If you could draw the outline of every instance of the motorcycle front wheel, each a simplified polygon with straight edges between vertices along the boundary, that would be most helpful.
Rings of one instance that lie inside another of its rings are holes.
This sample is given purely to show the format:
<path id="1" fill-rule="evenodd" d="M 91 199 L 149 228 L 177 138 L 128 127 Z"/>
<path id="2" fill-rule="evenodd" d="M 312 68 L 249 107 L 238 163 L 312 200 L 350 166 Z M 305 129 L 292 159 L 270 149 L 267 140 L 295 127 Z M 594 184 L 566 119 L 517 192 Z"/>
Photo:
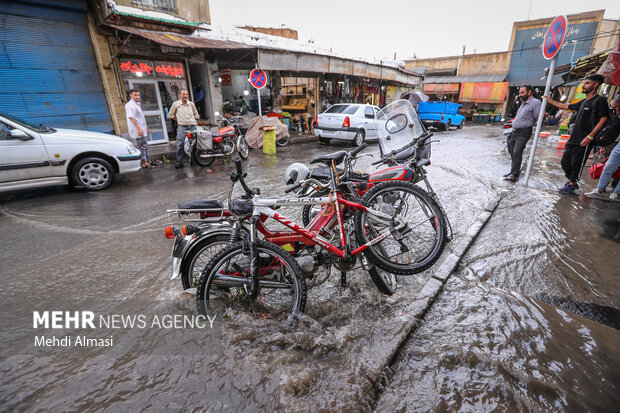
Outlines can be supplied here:
<path id="1" fill-rule="evenodd" d="M 276 141 L 277 146 L 283 147 L 287 146 L 290 142 L 290 137 L 285 137 L 287 138 L 282 138 Z"/>
<path id="2" fill-rule="evenodd" d="M 239 136 L 237 142 L 237 151 L 240 157 L 244 160 L 248 158 L 249 154 L 249 146 L 244 136 Z"/>
<path id="3" fill-rule="evenodd" d="M 200 156 L 208 154 L 208 150 L 200 150 L 196 148 L 198 147 L 194 147 L 192 151 L 192 155 L 191 158 L 192 162 L 200 166 L 205 167 L 210 166 L 213 162 L 215 157 L 210 156 L 205 158 Z"/>

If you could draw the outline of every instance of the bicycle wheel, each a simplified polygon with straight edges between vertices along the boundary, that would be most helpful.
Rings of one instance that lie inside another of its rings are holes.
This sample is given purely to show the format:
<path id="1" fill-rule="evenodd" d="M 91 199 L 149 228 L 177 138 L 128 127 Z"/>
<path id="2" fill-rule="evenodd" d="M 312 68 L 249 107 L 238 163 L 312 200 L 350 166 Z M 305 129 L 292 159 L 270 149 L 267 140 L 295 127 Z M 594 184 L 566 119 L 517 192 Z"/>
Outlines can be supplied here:
<path id="1" fill-rule="evenodd" d="M 207 235 L 192 247 L 184 259 L 181 268 L 181 278 L 184 291 L 191 288 L 197 288 L 201 274 L 211 259 L 213 259 L 218 252 L 231 245 L 230 240 L 230 234 L 221 234 Z"/>
<path id="2" fill-rule="evenodd" d="M 397 278 L 394 274 L 384 271 L 383 271 L 376 266 L 372 266 L 368 271 L 371 278 L 376 287 L 383 293 L 387 295 L 393 295 L 396 290 L 397 286 Z"/>
<path id="3" fill-rule="evenodd" d="M 370 209 L 392 216 L 389 221 L 379 219 L 361 210 L 356 211 L 355 223 L 356 237 L 359 245 L 363 245 L 376 238 L 382 233 L 389 231 L 389 235 L 378 243 L 367 248 L 364 252 L 368 260 L 384 271 L 400 275 L 407 275 L 420 272 L 431 266 L 439 257 L 445 245 L 445 220 L 438 206 L 426 192 L 410 183 L 393 181 L 377 185 L 369 190 L 362 198 L 362 203 Z"/>
<path id="4" fill-rule="evenodd" d="M 293 257 L 277 245 L 261 240 L 255 243 L 260 258 L 259 267 L 259 282 L 260 290 L 257 298 L 248 294 L 250 286 L 250 249 L 242 242 L 236 243 L 218 253 L 211 261 L 201 275 L 196 298 L 198 313 L 219 320 L 228 320 L 240 321 L 249 316 L 282 320 L 293 314 L 303 313 L 306 297 L 306 285 L 300 275 L 301 269 Z"/>

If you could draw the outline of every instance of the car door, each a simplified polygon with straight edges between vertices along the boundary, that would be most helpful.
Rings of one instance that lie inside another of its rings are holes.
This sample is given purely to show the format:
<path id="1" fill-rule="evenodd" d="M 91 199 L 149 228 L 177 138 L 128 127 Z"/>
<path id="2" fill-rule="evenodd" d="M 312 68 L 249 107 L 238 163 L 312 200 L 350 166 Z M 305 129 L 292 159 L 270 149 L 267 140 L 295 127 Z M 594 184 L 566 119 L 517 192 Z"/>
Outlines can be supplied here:
<path id="1" fill-rule="evenodd" d="M 51 167 L 47 151 L 40 135 L 25 128 L 20 128 L 10 122 L 0 119 L 0 183 L 2 183 L 44 178 L 51 176 Z M 21 134 L 21 138 L 16 136 Z"/>
<path id="2" fill-rule="evenodd" d="M 364 117 L 363 121 L 365 126 L 366 132 L 366 138 L 373 139 L 377 137 L 376 116 L 375 112 L 372 106 L 365 106 L 363 115 Z"/>

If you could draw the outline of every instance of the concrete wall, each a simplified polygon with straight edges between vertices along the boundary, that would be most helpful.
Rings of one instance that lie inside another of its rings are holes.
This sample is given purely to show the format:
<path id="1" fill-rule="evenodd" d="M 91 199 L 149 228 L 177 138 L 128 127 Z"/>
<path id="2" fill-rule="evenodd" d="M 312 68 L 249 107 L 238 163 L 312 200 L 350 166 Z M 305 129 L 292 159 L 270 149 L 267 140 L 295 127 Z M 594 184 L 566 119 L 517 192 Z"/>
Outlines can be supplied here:
<path id="1" fill-rule="evenodd" d="M 606 50 L 610 48 L 615 48 L 619 41 L 617 33 L 612 35 L 608 32 L 616 31 L 616 32 L 620 29 L 620 20 L 603 20 L 599 26 L 599 29 L 597 33 L 597 39 L 595 39 L 592 48 L 592 53 L 600 52 Z"/>
<path id="2" fill-rule="evenodd" d="M 257 27 L 245 26 L 239 28 L 243 28 L 242 29 L 280 37 L 293 39 L 298 40 L 298 33 L 296 30 L 285 28 L 271 28 Z"/>
<path id="3" fill-rule="evenodd" d="M 117 67 L 117 60 L 112 64 L 112 57 L 116 52 L 108 43 L 107 39 L 95 31 L 92 15 L 89 12 L 88 17 L 89 32 L 93 44 L 93 48 L 102 81 L 107 102 L 115 132 L 118 136 L 128 132 L 124 106 L 127 98 L 122 87 L 118 81 L 121 75 L 116 73 Z"/>
<path id="4" fill-rule="evenodd" d="M 507 52 L 501 52 L 497 53 L 476 54 L 466 55 L 462 57 L 458 75 L 478 75 L 491 74 L 506 73 L 509 67 L 511 54 Z"/>
<path id="5" fill-rule="evenodd" d="M 416 68 L 428 68 L 429 70 L 436 69 L 456 69 L 458 65 L 459 56 L 448 56 L 444 57 L 421 59 L 417 59 L 405 61 L 405 68 L 415 71 Z"/>
<path id="6" fill-rule="evenodd" d="M 176 13 L 168 10 L 163 10 L 159 9 L 155 6 L 149 6 L 149 4 L 157 4 L 156 0 L 142 0 L 132 3 L 132 0 L 114 0 L 117 4 L 125 6 L 140 8 L 147 10 L 153 10 L 177 16 L 191 22 L 204 22 L 211 25 L 210 9 L 208 0 L 174 0 L 176 4 L 177 9 Z"/>

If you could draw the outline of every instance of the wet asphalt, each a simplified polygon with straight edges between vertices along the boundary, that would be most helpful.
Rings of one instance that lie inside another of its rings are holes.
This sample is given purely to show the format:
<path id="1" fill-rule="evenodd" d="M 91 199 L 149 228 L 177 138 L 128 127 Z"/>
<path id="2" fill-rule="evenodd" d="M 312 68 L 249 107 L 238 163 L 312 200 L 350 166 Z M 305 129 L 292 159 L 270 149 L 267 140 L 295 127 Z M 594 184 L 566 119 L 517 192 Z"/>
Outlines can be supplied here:
<path id="1" fill-rule="evenodd" d="M 43 354 L 6 350 L 1 357 L 0 404 L 2 410 L 116 410 L 305 411 L 408 411 L 449 410 L 612 411 L 618 404 L 618 356 L 620 292 L 617 276 L 620 265 L 620 204 L 555 192 L 565 182 L 558 164 L 562 153 L 542 142 L 538 149 L 529 188 L 501 180 L 511 164 L 499 126 L 480 126 L 436 133 L 429 178 L 452 222 L 456 239 L 465 234 L 485 205 L 498 194 L 504 194 L 500 205 L 436 301 L 397 356 L 386 387 L 376 394 L 368 395 L 368 382 L 374 382 L 394 338 L 384 333 L 404 322 L 401 310 L 432 274 L 432 269 L 416 276 L 402 277 L 396 295 L 384 297 L 359 270 L 351 273 L 349 289 L 340 290 L 338 276 L 309 291 L 305 319 L 295 331 L 267 320 L 255 320 L 220 331 L 217 347 L 194 349 L 189 341 L 164 350 L 156 330 L 137 337 L 129 350 L 113 353 Z M 30 301 L 62 304 L 77 299 L 97 306 L 107 302 L 161 303 L 193 312 L 193 298 L 182 291 L 179 280 L 169 281 L 171 241 L 164 238 L 164 225 L 180 221 L 165 212 L 183 200 L 202 198 L 226 198 L 232 164 L 217 162 L 209 168 L 188 167 L 176 171 L 170 163 L 119 178 L 105 191 L 91 192 L 55 187 L 1 195 L 0 224 L 4 237 L 0 254 L 0 287 L 6 323 L 31 312 Z M 350 147 L 342 144 L 324 145 L 314 142 L 279 148 L 275 157 L 253 150 L 246 165 L 250 186 L 261 187 L 263 195 L 282 195 L 284 168 L 292 162 L 307 162 L 312 156 Z M 373 158 L 362 158 L 355 169 L 370 171 Z M 588 191 L 595 185 L 586 177 L 581 190 Z M 376 143 L 364 152 L 378 154 Z"/>

